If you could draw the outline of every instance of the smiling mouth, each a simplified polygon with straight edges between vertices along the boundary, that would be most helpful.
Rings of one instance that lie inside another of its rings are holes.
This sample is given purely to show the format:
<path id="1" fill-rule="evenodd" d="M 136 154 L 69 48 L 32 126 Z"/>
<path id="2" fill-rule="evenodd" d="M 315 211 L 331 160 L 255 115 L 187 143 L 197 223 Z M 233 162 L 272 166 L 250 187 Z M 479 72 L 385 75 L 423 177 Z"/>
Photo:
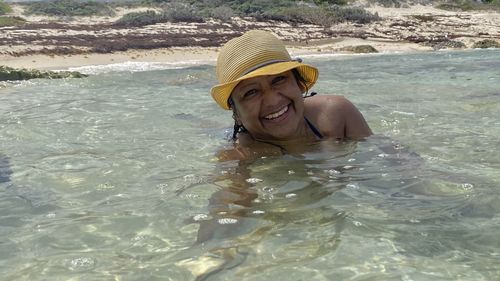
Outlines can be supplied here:
<path id="1" fill-rule="evenodd" d="M 274 113 L 272 113 L 264 117 L 267 120 L 272 120 L 278 118 L 284 114 L 289 110 L 290 105 L 287 105 L 278 111 Z"/>

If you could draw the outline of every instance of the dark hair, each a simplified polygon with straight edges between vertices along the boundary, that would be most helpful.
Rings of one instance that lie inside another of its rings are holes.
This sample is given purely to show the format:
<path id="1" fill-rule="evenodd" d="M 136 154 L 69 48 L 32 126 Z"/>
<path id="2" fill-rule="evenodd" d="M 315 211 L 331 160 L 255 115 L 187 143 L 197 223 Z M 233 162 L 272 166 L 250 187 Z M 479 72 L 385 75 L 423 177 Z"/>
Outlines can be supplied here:
<path id="1" fill-rule="evenodd" d="M 291 70 L 291 71 L 299 86 L 305 93 L 305 97 L 309 96 L 308 95 L 308 92 L 307 81 L 300 73 L 296 68 L 295 68 Z M 231 140 L 236 142 L 238 133 L 243 133 L 247 132 L 246 128 L 242 125 L 239 125 L 235 119 L 235 123 L 233 128 L 233 132 Z M 236 114 L 236 111 L 234 101 L 233 102 L 231 95 L 228 100 L 228 104 L 229 106 L 233 111 L 233 116 L 237 115 Z"/>
<path id="2" fill-rule="evenodd" d="M 306 80 L 300 73 L 297 69 L 298 68 L 295 68 L 291 70 L 297 82 L 300 87 L 306 94 L 307 97 L 308 91 L 307 82 Z"/>
<path id="3" fill-rule="evenodd" d="M 230 108 L 233 112 L 233 118 L 235 119 L 234 121 L 233 132 L 231 140 L 235 142 L 237 138 L 237 134 L 240 133 L 247 132 L 246 127 L 245 129 L 243 125 L 238 124 L 235 117 L 236 117 L 236 111 L 234 103 L 231 96 L 230 96 L 228 100 L 228 103 Z"/>

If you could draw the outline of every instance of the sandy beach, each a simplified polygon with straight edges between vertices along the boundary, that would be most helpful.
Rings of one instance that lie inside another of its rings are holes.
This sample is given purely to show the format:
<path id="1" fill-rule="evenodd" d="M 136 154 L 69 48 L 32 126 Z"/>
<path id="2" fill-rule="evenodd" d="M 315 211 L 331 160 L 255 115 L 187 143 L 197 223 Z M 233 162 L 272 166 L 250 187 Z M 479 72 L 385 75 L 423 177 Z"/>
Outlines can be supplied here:
<path id="1" fill-rule="evenodd" d="M 115 17 L 85 17 L 66 19 L 23 15 L 23 6 L 13 5 L 11 16 L 21 16 L 27 20 L 26 24 L 14 27 L 0 27 L 0 65 L 21 68 L 52 69 L 66 69 L 71 67 L 119 63 L 131 61 L 172 63 L 191 62 L 215 63 L 218 48 L 227 40 L 251 29 L 265 29 L 273 32 L 287 43 L 293 56 L 321 54 L 334 54 L 351 53 L 350 47 L 361 45 L 370 45 L 382 53 L 401 53 L 431 51 L 436 50 L 436 43 L 453 41 L 461 43 L 463 48 L 471 48 L 474 43 L 486 39 L 492 39 L 500 42 L 500 13 L 492 11 L 478 11 L 462 12 L 441 10 L 430 6 L 415 5 L 404 8 L 388 8 L 377 6 L 366 6 L 366 10 L 378 14 L 381 20 L 367 24 L 347 23 L 340 23 L 327 28 L 321 26 L 302 24 L 296 25 L 280 22 L 256 22 L 249 18 L 235 18 L 229 23 L 214 20 L 201 23 L 162 23 L 132 28 L 118 27 L 113 24 L 120 16 L 132 11 L 140 11 L 147 8 L 120 9 Z"/>

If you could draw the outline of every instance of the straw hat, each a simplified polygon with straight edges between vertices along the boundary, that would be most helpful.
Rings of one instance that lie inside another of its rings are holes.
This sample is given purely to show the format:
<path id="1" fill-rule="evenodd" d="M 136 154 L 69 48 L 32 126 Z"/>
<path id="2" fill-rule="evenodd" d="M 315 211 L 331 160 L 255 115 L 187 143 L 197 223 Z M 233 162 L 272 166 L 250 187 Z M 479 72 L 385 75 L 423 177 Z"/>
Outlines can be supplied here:
<path id="1" fill-rule="evenodd" d="M 318 77 L 318 71 L 315 67 L 301 63 L 301 60 L 292 60 L 282 41 L 270 33 L 265 31 L 254 30 L 245 33 L 241 36 L 228 41 L 222 48 L 217 59 L 216 72 L 217 77 L 220 84 L 215 86 L 211 90 L 211 94 L 215 101 L 224 109 L 230 109 L 228 100 L 233 90 L 240 81 L 251 78 L 264 75 L 275 75 L 296 68 L 306 82 L 306 85 L 308 89 L 314 85 Z"/>

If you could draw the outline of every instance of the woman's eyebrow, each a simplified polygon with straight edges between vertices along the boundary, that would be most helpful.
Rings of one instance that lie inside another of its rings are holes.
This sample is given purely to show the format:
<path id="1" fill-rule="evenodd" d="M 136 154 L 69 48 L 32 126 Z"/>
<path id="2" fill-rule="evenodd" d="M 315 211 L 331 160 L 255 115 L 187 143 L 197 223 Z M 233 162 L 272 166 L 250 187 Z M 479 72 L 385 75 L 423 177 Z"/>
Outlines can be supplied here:
<path id="1" fill-rule="evenodd" d="M 250 87 L 254 87 L 254 86 L 259 83 L 256 82 L 250 82 L 246 81 L 246 83 L 238 85 L 236 88 L 237 91 L 241 91 L 246 89 Z"/>

